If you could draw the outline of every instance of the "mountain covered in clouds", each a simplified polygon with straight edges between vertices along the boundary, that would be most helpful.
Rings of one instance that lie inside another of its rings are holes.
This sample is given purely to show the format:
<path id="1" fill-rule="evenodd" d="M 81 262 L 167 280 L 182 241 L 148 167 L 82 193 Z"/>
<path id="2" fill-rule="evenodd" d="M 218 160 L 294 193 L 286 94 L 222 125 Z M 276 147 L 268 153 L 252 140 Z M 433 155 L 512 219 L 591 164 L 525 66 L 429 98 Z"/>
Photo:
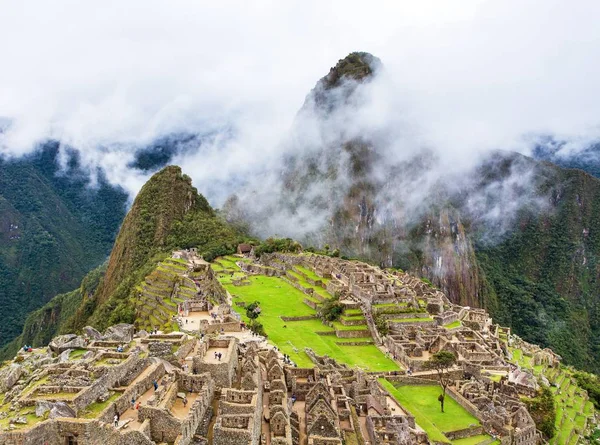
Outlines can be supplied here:
<path id="1" fill-rule="evenodd" d="M 425 146 L 398 147 L 404 128 L 370 120 L 378 111 L 371 102 L 379 73 L 385 68 L 378 59 L 367 53 L 352 53 L 329 71 L 308 95 L 296 118 L 285 146 L 281 169 L 276 180 L 264 189 L 257 187 L 249 193 L 238 194 L 226 202 L 224 210 L 232 222 L 245 225 L 262 237 L 275 233 L 300 239 L 305 246 L 329 246 L 347 256 L 369 260 L 384 267 L 398 267 L 424 276 L 443 289 L 456 303 L 486 307 L 499 322 L 513 327 L 515 332 L 536 343 L 549 346 L 563 355 L 568 362 L 599 371 L 600 349 L 600 181 L 582 171 L 567 169 L 511 152 L 492 152 L 467 167 L 454 168 L 442 153 Z"/>
<path id="2" fill-rule="evenodd" d="M 587 160 L 594 159 L 597 147 L 583 153 L 585 158 L 568 158 L 561 144 L 545 144 L 530 157 L 511 152 L 487 152 L 466 162 L 442 147 L 435 147 L 411 137 L 413 129 L 403 124 L 401 109 L 387 105 L 381 79 L 385 79 L 385 65 L 369 53 L 353 53 L 338 62 L 309 92 L 280 148 L 280 158 L 261 169 L 216 184 L 234 193 L 215 213 L 176 168 L 167 168 L 146 185 L 130 212 L 132 222 L 125 220 L 106 272 L 98 270 L 89 275 L 77 291 L 64 295 L 30 317 L 20 340 L 40 341 L 66 326 L 73 330 L 89 320 L 98 324 L 128 319 L 131 285 L 142 279 L 146 265 L 155 263 L 153 256 L 175 247 L 204 246 L 209 255 L 233 245 L 247 233 L 258 237 L 287 236 L 300 240 L 304 246 L 339 248 L 342 255 L 364 259 L 385 267 L 401 268 L 427 278 L 458 304 L 486 307 L 499 323 L 510 326 L 529 341 L 552 347 L 570 363 L 599 372 L 600 356 L 600 180 L 572 166 L 596 173 Z M 9 336 L 22 325 L 25 315 L 54 294 L 74 288 L 83 274 L 103 260 L 123 215 L 124 194 L 102 184 L 94 199 L 82 200 L 80 193 L 86 184 L 75 163 L 69 175 L 57 175 L 58 150 L 40 165 L 34 156 L 10 165 L 36 169 L 51 166 L 41 177 L 50 187 L 25 187 L 31 197 L 41 200 L 40 209 L 50 204 L 59 210 L 61 198 L 69 211 L 56 227 L 67 228 L 72 236 L 62 237 L 59 229 L 46 229 L 63 249 L 66 259 L 53 262 L 44 281 L 63 284 L 44 287 L 44 292 L 21 292 L 11 274 L 8 300 L 29 302 L 13 312 Z M 202 151 L 211 147 L 213 135 L 200 133 L 174 133 L 136 150 L 130 171 L 150 173 L 190 153 L 202 162 Z M 46 238 L 36 238 L 32 248 L 17 243 L 5 237 L 4 264 L 15 264 L 16 252 L 29 252 L 31 261 L 43 264 Z M 11 175 L 0 193 L 23 212 L 27 211 L 7 184 L 21 184 Z M 51 216 L 43 211 L 41 221 L 48 224 L 64 213 L 60 211 Z M 185 198 L 190 192 L 198 208 L 190 214 Z M 15 222 L 4 217 L 7 234 Z M 43 194 L 50 188 L 59 198 Z M 225 226 L 218 216 L 224 215 L 230 224 Z M 18 270 L 33 271 L 33 265 Z"/>

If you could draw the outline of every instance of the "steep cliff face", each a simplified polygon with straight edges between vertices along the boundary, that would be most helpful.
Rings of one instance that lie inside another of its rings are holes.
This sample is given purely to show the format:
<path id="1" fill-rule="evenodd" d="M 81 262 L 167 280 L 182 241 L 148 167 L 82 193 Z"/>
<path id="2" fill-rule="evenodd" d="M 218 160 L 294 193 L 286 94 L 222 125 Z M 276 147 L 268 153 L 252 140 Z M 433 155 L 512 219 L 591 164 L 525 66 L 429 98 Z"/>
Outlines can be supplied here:
<path id="1" fill-rule="evenodd" d="M 472 241 L 461 220 L 460 214 L 457 210 L 450 207 L 446 207 L 432 214 L 410 232 L 411 246 L 409 256 L 409 268 L 421 276 L 429 278 L 435 285 L 445 291 L 449 299 L 464 305 L 478 307 L 482 306 L 483 302 L 480 295 L 480 273 Z"/>

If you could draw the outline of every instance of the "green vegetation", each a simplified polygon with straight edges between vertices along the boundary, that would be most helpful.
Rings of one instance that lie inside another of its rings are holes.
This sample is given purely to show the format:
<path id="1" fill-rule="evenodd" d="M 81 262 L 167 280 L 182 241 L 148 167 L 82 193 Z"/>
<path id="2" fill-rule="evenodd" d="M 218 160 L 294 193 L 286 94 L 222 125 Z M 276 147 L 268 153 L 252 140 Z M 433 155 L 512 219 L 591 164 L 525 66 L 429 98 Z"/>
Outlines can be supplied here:
<path id="1" fill-rule="evenodd" d="M 443 326 L 447 329 L 452 329 L 457 328 L 462 326 L 462 324 L 460 320 L 458 320 Z"/>
<path id="2" fill-rule="evenodd" d="M 89 405 L 83 412 L 79 414 L 79 417 L 87 419 L 91 419 L 95 418 L 119 397 L 123 394 L 119 392 L 114 392 L 106 401 L 102 402 L 95 402 Z"/>
<path id="3" fill-rule="evenodd" d="M 103 176 L 99 174 L 97 186 L 93 189 L 89 187 L 86 175 L 82 173 L 75 157 L 68 159 L 65 174 L 58 174 L 58 143 L 48 142 L 36 153 L 19 160 L 0 160 L 0 306 L 3 310 L 0 314 L 0 348 L 21 334 L 27 315 L 41 307 L 56 295 L 71 291 L 77 287 L 85 274 L 103 261 L 110 250 L 116 233 L 124 215 L 126 197 L 125 193 L 108 185 Z M 3 358 L 12 357 L 19 345 L 12 344 L 0 353 Z M 45 332 L 38 336 L 45 338 Z"/>
<path id="4" fill-rule="evenodd" d="M 533 419 L 537 427 L 544 435 L 547 440 L 553 437 L 555 433 L 556 410 L 553 395 L 550 389 L 546 386 L 541 386 L 538 396 L 532 399 L 526 399 L 525 401 L 527 408 Z"/>
<path id="5" fill-rule="evenodd" d="M 600 409 L 600 378 L 596 375 L 579 371 L 573 374 L 574 377 L 577 383 L 582 389 L 586 390 L 596 409 Z"/>
<path id="6" fill-rule="evenodd" d="M 457 357 L 451 352 L 442 350 L 434 354 L 424 363 L 424 369 L 435 370 L 438 376 L 438 380 L 442 389 L 442 393 L 439 395 L 438 400 L 441 406 L 441 411 L 443 414 L 447 387 L 451 380 L 448 375 L 448 371 L 457 362 Z"/>
<path id="7" fill-rule="evenodd" d="M 234 309 L 241 313 L 243 319 L 249 322 L 245 312 L 237 309 L 235 303 L 242 302 L 248 305 L 254 302 L 259 302 L 261 308 L 260 321 L 270 341 L 276 345 L 301 367 L 312 367 L 312 362 L 303 350 L 308 347 L 320 355 L 326 355 L 350 366 L 358 366 L 365 369 L 384 371 L 399 369 L 395 363 L 386 357 L 375 345 L 355 346 L 342 345 L 338 342 L 351 341 L 355 339 L 340 339 L 334 335 L 318 335 L 322 333 L 333 333 L 333 329 L 324 325 L 317 318 L 300 321 L 282 321 L 281 316 L 293 317 L 302 316 L 316 316 L 315 310 L 303 303 L 306 295 L 279 278 L 262 276 L 252 276 L 248 278 L 251 284 L 242 286 L 235 286 L 227 282 L 220 277 L 225 287 L 234 297 Z M 358 326 L 351 329 L 362 328 Z M 224 262 L 219 258 L 220 263 Z"/>
<path id="8" fill-rule="evenodd" d="M 282 252 L 295 253 L 302 251 L 302 246 L 296 241 L 290 238 L 268 238 L 263 242 L 258 245 L 254 250 L 256 256 L 260 257 L 264 253 Z"/>
<path id="9" fill-rule="evenodd" d="M 485 434 L 483 435 L 472 436 L 467 438 L 454 440 L 452 443 L 454 445 L 477 445 L 491 439 L 491 436 Z M 497 440 L 493 442 L 492 441 L 491 445 L 501 444 L 499 440 Z"/>
<path id="10" fill-rule="evenodd" d="M 551 368 L 544 365 L 533 366 L 531 358 L 523 354 L 521 349 L 511 348 L 512 361 L 522 367 L 531 370 L 536 376 L 544 376 L 552 385 L 548 388 L 544 388 L 535 399 L 524 399 L 530 408 L 531 413 L 538 427 L 550 440 L 550 445 L 567 445 L 577 440 L 587 421 L 594 413 L 594 407 L 591 401 L 586 402 L 586 398 L 572 370 L 566 367 Z"/>
<path id="11" fill-rule="evenodd" d="M 600 266 L 600 244 L 594 234 L 600 232 L 600 181 L 577 170 L 564 170 L 548 166 L 535 169 L 538 178 L 538 193 L 561 198 L 552 199 L 552 207 L 548 215 L 536 216 L 527 211 L 519 215 L 518 229 L 499 244 L 483 246 L 476 254 L 485 276 L 484 298 L 494 320 L 502 325 L 511 326 L 514 332 L 530 342 L 544 347 L 548 346 L 563 357 L 566 363 L 589 371 L 600 372 L 600 312 L 597 308 L 600 283 L 595 272 Z"/>
<path id="12" fill-rule="evenodd" d="M 344 311 L 344 306 L 339 302 L 339 298 L 336 298 L 325 301 L 322 305 L 318 313 L 321 318 L 326 321 L 330 321 L 330 322 L 339 320 L 342 315 Z"/>
<path id="13" fill-rule="evenodd" d="M 455 431 L 466 428 L 470 426 L 479 425 L 479 421 L 449 396 L 445 404 L 445 412 L 440 412 L 437 398 L 441 393 L 441 389 L 437 386 L 404 386 L 396 387 L 388 381 L 382 378 L 378 380 L 384 388 L 406 409 L 414 416 L 418 425 L 426 431 L 431 440 L 447 443 L 450 442 L 444 433 Z"/>

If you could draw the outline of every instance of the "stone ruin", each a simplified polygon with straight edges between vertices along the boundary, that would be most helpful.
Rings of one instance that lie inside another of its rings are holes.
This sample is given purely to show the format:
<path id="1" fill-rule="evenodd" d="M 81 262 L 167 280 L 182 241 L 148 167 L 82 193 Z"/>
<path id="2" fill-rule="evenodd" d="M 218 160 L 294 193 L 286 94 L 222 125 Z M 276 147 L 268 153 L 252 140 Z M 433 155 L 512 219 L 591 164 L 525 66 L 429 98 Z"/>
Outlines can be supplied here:
<path id="1" fill-rule="evenodd" d="M 560 358 L 550 351 L 526 343 L 495 324 L 484 310 L 455 306 L 441 293 L 419 279 L 397 271 L 385 271 L 363 263 L 315 255 L 263 255 L 259 263 L 244 263 L 249 274 L 267 271 L 285 279 L 287 271 L 301 265 L 326 281 L 328 293 L 339 295 L 345 307 L 361 311 L 374 342 L 405 370 L 387 373 L 369 373 L 340 364 L 330 358 L 305 350 L 314 367 L 301 369 L 285 362 L 279 351 L 260 342 L 244 340 L 238 321 L 225 303 L 219 306 L 220 328 L 209 330 L 210 323 L 196 332 L 153 333 L 135 332 L 132 325 L 117 325 L 102 333 L 86 326 L 83 336 L 71 335 L 55 337 L 48 348 L 19 353 L 23 360 L 0 369 L 0 386 L 12 425 L 0 434 L 0 445 L 49 443 L 58 444 L 148 445 L 157 443 L 235 445 L 343 445 L 358 436 L 372 445 L 428 444 L 432 442 L 407 410 L 403 409 L 377 380 L 384 376 L 396 385 L 436 384 L 436 374 L 423 368 L 425 361 L 438 351 L 451 351 L 459 360 L 450 373 L 452 381 L 447 394 L 477 418 L 482 425 L 459 433 L 467 436 L 485 432 L 498 438 L 502 444 L 537 445 L 541 437 L 521 398 L 535 396 L 537 383 L 530 373 L 507 362 L 509 352 L 500 337 L 505 337 L 528 354 L 535 365 L 558 366 Z M 190 312 L 216 310 L 205 295 L 187 299 L 184 309 Z M 375 321 L 385 321 L 390 330 L 384 335 L 379 332 Z M 178 256 L 196 258 L 194 252 L 181 251 Z M 200 263 L 196 265 L 210 275 L 210 267 Z M 229 325 L 223 335 L 220 329 L 228 323 L 237 324 L 237 329 Z M 502 374 L 500 381 L 493 380 L 490 373 Z"/>

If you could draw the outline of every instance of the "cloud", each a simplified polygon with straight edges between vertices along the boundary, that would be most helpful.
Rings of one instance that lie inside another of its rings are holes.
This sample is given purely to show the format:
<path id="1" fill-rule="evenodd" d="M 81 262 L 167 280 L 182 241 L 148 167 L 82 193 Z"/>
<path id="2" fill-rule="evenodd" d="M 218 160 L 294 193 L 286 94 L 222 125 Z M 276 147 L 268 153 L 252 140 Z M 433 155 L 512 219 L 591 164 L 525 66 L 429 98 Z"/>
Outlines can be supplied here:
<path id="1" fill-rule="evenodd" d="M 280 154 L 290 146 L 288 136 L 307 93 L 338 59 L 355 50 L 367 50 L 382 59 L 386 75 L 370 87 L 360 112 L 340 119 L 332 128 L 347 132 L 365 130 L 384 139 L 385 156 L 399 163 L 421 149 L 431 151 L 447 171 L 459 172 L 493 149 L 506 149 L 529 153 L 534 134 L 555 135 L 559 140 L 576 141 L 582 147 L 599 137 L 600 95 L 600 63 L 593 57 L 600 52 L 600 38 L 595 21 L 600 5 L 590 0 L 573 5 L 558 1 L 464 1 L 459 8 L 446 1 L 416 2 L 289 1 L 160 2 L 147 0 L 126 2 L 109 1 L 98 3 L 67 1 L 29 3 L 0 1 L 0 62 L 0 155 L 17 157 L 34 149 L 38 142 L 52 137 L 79 151 L 90 172 L 103 167 L 109 179 L 135 195 L 149 174 L 128 168 L 135 151 L 166 135 L 181 132 L 212 135 L 196 149 L 179 155 L 173 161 L 181 164 L 200 190 L 218 207 L 238 187 L 273 186 L 277 178 L 261 176 L 280 167 Z M 305 150 L 324 141 L 315 138 L 331 137 L 306 123 L 294 147 Z M 427 176 L 404 186 L 415 192 L 412 196 L 417 206 L 418 190 L 428 189 L 436 178 Z"/>

